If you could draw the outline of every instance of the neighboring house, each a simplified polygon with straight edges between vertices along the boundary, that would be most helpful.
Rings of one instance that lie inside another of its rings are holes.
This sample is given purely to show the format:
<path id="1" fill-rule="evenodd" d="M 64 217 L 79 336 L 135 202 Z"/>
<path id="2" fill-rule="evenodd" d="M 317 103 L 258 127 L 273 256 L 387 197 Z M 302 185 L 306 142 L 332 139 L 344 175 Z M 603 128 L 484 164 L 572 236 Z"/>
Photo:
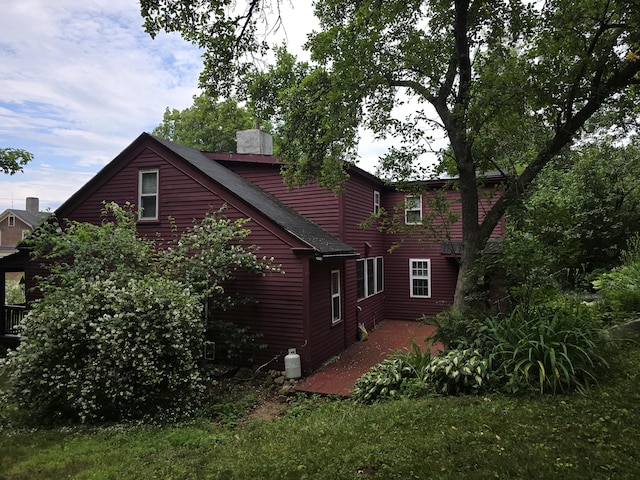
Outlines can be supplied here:
<path id="1" fill-rule="evenodd" d="M 28 197 L 26 200 L 26 209 L 22 210 L 10 208 L 4 211 L 0 216 L 0 258 L 16 252 L 16 247 L 19 243 L 45 220 L 48 215 L 47 213 L 39 211 L 39 199 L 34 197 Z"/>
<path id="2" fill-rule="evenodd" d="M 35 197 L 27 197 L 24 210 L 11 208 L 4 211 L 0 216 L 0 259 L 15 254 L 18 250 L 18 245 L 41 224 L 51 214 L 39 211 L 39 199 Z M 17 343 L 17 326 L 25 311 L 24 297 L 20 302 L 16 301 L 16 295 L 11 295 L 10 305 L 5 305 L 7 301 L 7 288 L 24 290 L 24 268 L 21 262 L 16 266 L 7 266 L 4 270 L 0 270 L 1 279 L 0 284 L 0 296 L 3 300 L 3 307 L 0 319 L 0 333 L 9 334 L 9 339 L 6 343 L 13 344 Z M 25 297 L 23 292 L 18 296 Z"/>
<path id="3" fill-rule="evenodd" d="M 262 277 L 239 276 L 232 287 L 256 299 L 256 303 L 231 312 L 219 312 L 216 317 L 251 327 L 268 349 L 258 352 L 256 361 L 265 362 L 277 357 L 280 367 L 289 348 L 297 348 L 305 375 L 313 371 L 357 340 L 359 322 L 371 329 L 385 319 L 418 319 L 422 314 L 434 315 L 452 303 L 457 275 L 456 243 L 461 237 L 459 224 L 454 225 L 450 242 L 425 242 L 380 232 L 374 227 L 364 229 L 359 226 L 378 208 L 393 211 L 395 206 L 405 201 L 406 195 L 359 168 L 348 167 L 349 178 L 343 192 L 337 196 L 315 184 L 291 190 L 286 187 L 280 175 L 281 162 L 270 153 L 270 138 L 257 129 L 239 136 L 239 145 L 257 145 L 237 154 L 206 153 L 172 143 L 145 133 L 139 137 L 55 212 L 56 217 L 98 223 L 103 201 L 130 202 L 144 208 L 137 221 L 140 235 L 171 235 L 171 216 L 179 227 L 187 227 L 210 211 L 225 206 L 228 218 L 250 218 L 248 243 L 260 246 L 259 254 L 274 258 L 285 273 L 272 273 Z M 21 251 L 0 261 L 0 272 L 20 268 L 25 272 L 27 287 L 32 285 L 36 266 L 28 262 L 26 251 Z M 405 213 L 407 223 L 419 222 L 427 207 L 424 199 L 413 196 Z M 446 195 L 458 211 L 457 192 L 450 190 Z M 441 188 L 441 181 L 427 183 L 426 188 Z M 500 238 L 505 230 L 502 223 L 494 234 Z M 390 254 L 389 247 L 401 241 L 401 245 Z M 487 180 L 487 184 L 499 184 L 496 178 Z"/>

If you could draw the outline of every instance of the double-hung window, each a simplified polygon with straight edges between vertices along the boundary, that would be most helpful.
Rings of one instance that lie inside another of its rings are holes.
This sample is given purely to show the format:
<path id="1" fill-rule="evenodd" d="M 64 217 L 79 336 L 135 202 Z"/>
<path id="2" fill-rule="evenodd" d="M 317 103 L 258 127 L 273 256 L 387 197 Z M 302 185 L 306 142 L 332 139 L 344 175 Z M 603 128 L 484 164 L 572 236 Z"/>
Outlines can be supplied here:
<path id="1" fill-rule="evenodd" d="M 431 272 L 429 259 L 409 259 L 410 287 L 411 288 L 410 295 L 411 297 L 422 298 L 430 298 L 431 294 L 431 289 L 430 274 Z"/>
<path id="2" fill-rule="evenodd" d="M 332 313 L 332 323 L 338 323 L 341 319 L 341 299 L 340 276 L 340 270 L 335 270 L 331 272 L 331 291 Z"/>
<path id="3" fill-rule="evenodd" d="M 363 299 L 383 291 L 384 286 L 383 283 L 384 276 L 383 261 L 383 257 L 372 257 L 368 258 L 362 259 L 356 261 L 357 299 L 359 300 Z"/>
<path id="4" fill-rule="evenodd" d="M 139 220 L 158 220 L 158 188 L 159 184 L 158 179 L 158 169 L 153 170 L 143 170 L 139 172 L 139 205 L 140 211 L 139 216 Z"/>
<path id="5" fill-rule="evenodd" d="M 422 221 L 422 197 L 409 195 L 405 199 L 405 224 L 410 225 L 420 224 Z"/>
<path id="6" fill-rule="evenodd" d="M 8 217 L 8 227 L 14 227 L 15 225 L 15 216 L 12 214 L 11 213 Z"/>
<path id="7" fill-rule="evenodd" d="M 373 212 L 374 214 L 378 214 L 380 210 L 380 205 L 381 201 L 380 192 L 378 191 L 374 191 L 373 194 Z"/>

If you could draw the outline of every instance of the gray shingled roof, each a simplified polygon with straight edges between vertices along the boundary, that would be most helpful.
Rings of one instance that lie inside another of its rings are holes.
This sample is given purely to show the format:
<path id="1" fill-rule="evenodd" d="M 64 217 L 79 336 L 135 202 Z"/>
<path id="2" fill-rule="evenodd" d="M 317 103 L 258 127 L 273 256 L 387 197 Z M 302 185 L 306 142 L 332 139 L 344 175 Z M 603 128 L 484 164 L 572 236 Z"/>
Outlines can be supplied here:
<path id="1" fill-rule="evenodd" d="M 46 212 L 37 212 L 26 210 L 10 209 L 6 209 L 0 216 L 3 217 L 8 213 L 13 214 L 21 220 L 29 225 L 34 229 L 44 222 L 51 214 Z"/>
<path id="2" fill-rule="evenodd" d="M 291 234 L 301 240 L 315 250 L 318 255 L 323 257 L 342 256 L 358 256 L 354 249 L 329 233 L 293 209 L 289 207 L 274 196 L 213 160 L 208 158 L 201 152 L 192 148 L 176 144 L 170 141 L 151 135 L 150 136 L 188 162 L 216 182 L 242 199 Z"/>

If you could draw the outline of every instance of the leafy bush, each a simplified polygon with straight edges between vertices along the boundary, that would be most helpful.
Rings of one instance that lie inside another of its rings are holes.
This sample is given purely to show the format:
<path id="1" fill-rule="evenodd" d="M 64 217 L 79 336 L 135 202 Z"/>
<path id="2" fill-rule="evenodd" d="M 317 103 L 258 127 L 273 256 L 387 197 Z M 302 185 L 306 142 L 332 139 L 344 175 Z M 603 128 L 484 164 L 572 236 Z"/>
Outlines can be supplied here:
<path id="1" fill-rule="evenodd" d="M 203 352 L 204 328 L 199 300 L 179 283 L 161 278 L 146 277 L 141 279 L 132 278 L 124 284 L 115 278 L 92 280 L 78 279 L 77 283 L 50 291 L 43 299 L 36 302 L 23 323 L 25 335 L 19 347 L 7 356 L 11 376 L 10 397 L 24 408 L 45 418 L 66 418 L 87 421 L 110 419 L 138 418 L 164 411 L 183 414 L 196 406 L 204 385 L 199 365 Z"/>
<path id="2" fill-rule="evenodd" d="M 433 317 L 423 319 L 426 322 L 435 325 L 436 329 L 429 339 L 435 343 L 442 343 L 446 349 L 457 349 L 480 348 L 487 343 L 486 330 L 482 316 L 469 316 L 453 310 L 446 310 Z"/>
<path id="3" fill-rule="evenodd" d="M 591 383 L 596 383 L 597 369 L 608 365 L 603 355 L 602 325 L 595 317 L 593 309 L 575 301 L 563 303 L 552 308 L 548 306 L 542 306 L 529 310 L 517 306 L 508 317 L 495 316 L 486 320 L 487 334 L 493 344 L 490 355 L 490 368 L 497 377 L 501 379 L 508 390 L 512 392 L 535 389 L 542 393 L 555 393 L 585 388 Z"/>
<path id="4" fill-rule="evenodd" d="M 602 295 L 602 302 L 601 307 L 605 315 L 614 321 L 621 320 L 640 315 L 640 237 L 636 237 L 629 242 L 629 249 L 622 254 L 623 266 L 608 273 L 601 274 L 593 283 L 594 288 Z"/>
<path id="5" fill-rule="evenodd" d="M 246 220 L 231 221 L 212 214 L 160 248 L 154 240 L 137 237 L 135 212 L 131 204 L 122 208 L 112 203 L 105 205 L 102 225 L 68 221 L 64 227 L 54 222 L 45 224 L 29 240 L 35 258 L 43 261 L 50 274 L 37 283 L 44 297 L 36 302 L 23 324 L 24 334 L 20 346 L 5 362 L 11 369 L 9 390 L 13 400 L 23 407 L 46 418 L 61 418 L 84 421 L 141 417 L 164 412 L 178 415 L 190 412 L 196 406 L 205 381 L 202 362 L 205 343 L 205 320 L 202 314 L 204 302 L 228 305 L 230 296 L 220 284 L 233 278 L 233 272 L 239 269 L 256 273 L 279 269 L 271 266 L 270 260 L 257 258 L 249 246 L 245 251 L 241 244 L 250 231 L 242 228 Z"/>
<path id="6" fill-rule="evenodd" d="M 434 357 L 425 370 L 425 382 L 432 385 L 437 393 L 449 395 L 476 393 L 487 384 L 489 376 L 488 359 L 479 350 L 469 348 L 467 349 L 455 349 Z"/>

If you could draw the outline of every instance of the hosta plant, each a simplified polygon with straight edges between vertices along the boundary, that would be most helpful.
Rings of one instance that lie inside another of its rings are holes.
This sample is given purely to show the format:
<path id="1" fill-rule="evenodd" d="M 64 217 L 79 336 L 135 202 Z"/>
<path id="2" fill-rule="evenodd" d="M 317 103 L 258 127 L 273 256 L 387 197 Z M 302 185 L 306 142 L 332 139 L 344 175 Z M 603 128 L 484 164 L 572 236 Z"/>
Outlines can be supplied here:
<path id="1" fill-rule="evenodd" d="M 430 353 L 428 349 L 424 352 L 412 339 L 410 351 L 398 351 L 372 368 L 357 380 L 351 393 L 354 400 L 363 403 L 371 403 L 375 401 L 396 398 L 403 396 L 415 396 L 424 390 L 423 380 L 424 370 L 430 359 Z"/>
<path id="2" fill-rule="evenodd" d="M 468 348 L 470 349 L 455 349 L 434 357 L 426 368 L 424 379 L 425 383 L 432 385 L 436 393 L 451 395 L 471 393 L 476 393 L 486 385 L 490 375 L 488 365 L 488 360 L 479 350 Z"/>

